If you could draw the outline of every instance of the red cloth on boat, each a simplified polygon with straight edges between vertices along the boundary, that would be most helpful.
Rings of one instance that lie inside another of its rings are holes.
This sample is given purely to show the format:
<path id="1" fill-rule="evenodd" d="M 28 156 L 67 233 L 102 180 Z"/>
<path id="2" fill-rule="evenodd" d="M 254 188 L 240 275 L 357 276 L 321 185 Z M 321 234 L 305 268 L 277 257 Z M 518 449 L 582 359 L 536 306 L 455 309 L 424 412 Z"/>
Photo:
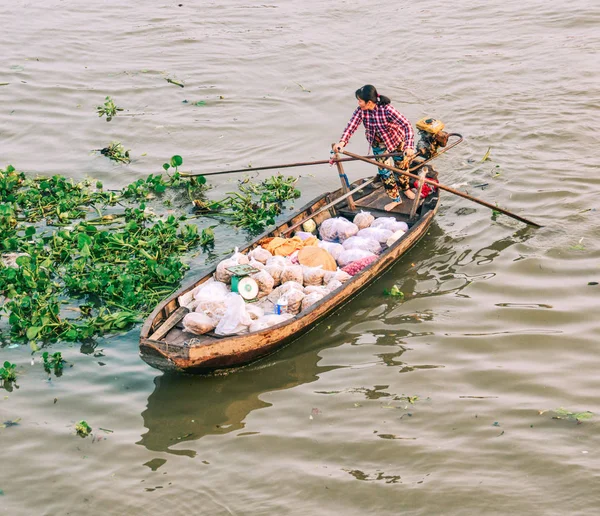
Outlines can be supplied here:
<path id="1" fill-rule="evenodd" d="M 421 193 L 421 198 L 424 198 L 433 193 L 437 191 L 437 187 L 431 185 L 427 183 L 426 182 L 423 186 Z M 418 189 L 419 185 L 419 180 L 415 180 L 413 184 L 414 188 Z M 440 182 L 434 179 L 428 178 L 427 179 L 434 182 L 438 183 Z"/>

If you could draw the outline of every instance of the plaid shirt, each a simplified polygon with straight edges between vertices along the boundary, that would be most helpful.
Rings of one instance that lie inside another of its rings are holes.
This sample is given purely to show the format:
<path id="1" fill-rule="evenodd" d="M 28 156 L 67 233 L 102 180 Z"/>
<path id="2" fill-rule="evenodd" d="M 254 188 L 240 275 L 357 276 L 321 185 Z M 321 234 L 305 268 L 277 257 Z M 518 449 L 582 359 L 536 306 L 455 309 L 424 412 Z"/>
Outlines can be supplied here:
<path id="1" fill-rule="evenodd" d="M 389 152 L 395 151 L 402 142 L 406 143 L 404 148 L 414 148 L 414 133 L 410 122 L 396 109 L 392 105 L 388 104 L 384 106 L 377 106 L 372 110 L 366 110 L 356 109 L 342 135 L 340 141 L 347 143 L 362 121 L 365 127 L 365 133 L 367 140 L 371 146 L 378 146 L 378 140 L 383 142 Z"/>

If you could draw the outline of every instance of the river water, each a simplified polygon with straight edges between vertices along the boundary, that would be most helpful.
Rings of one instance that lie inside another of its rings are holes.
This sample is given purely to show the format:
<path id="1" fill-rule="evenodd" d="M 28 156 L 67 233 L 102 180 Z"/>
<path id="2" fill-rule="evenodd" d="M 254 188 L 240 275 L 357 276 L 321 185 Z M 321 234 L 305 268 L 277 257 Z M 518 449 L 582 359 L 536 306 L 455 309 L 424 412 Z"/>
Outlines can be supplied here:
<path id="1" fill-rule="evenodd" d="M 0 421 L 18 421 L 0 428 L 0 513 L 21 515 L 106 514 L 249 514 L 580 515 L 597 514 L 600 501 L 599 375 L 600 295 L 598 119 L 600 115 L 600 11 L 593 1 L 573 0 L 567 3 L 534 0 L 475 3 L 462 0 L 437 5 L 421 2 L 276 1 L 265 3 L 225 0 L 220 2 L 42 1 L 4 0 L 0 4 L 0 167 L 10 164 L 29 174 L 63 174 L 78 180 L 91 176 L 116 189 L 154 172 L 174 153 L 184 157 L 183 169 L 197 172 L 325 159 L 355 107 L 354 90 L 372 82 L 414 123 L 425 115 L 438 118 L 466 141 L 436 161 L 441 181 L 545 225 L 537 230 L 447 193 L 429 234 L 382 278 L 308 334 L 279 353 L 233 374 L 212 377 L 168 376 L 147 366 L 138 356 L 139 329 L 84 345 L 56 345 L 70 365 L 61 377 L 48 376 L 26 346 L 0 348 L 0 359 L 18 364 L 19 389 L 1 392 Z M 326 166 L 283 170 L 298 175 L 304 201 L 338 186 L 336 172 Z M 119 166 L 92 151 L 116 140 L 132 151 L 133 163 Z M 219 253 L 245 242 L 247 236 L 219 226 L 216 231 Z M 109 94 L 125 110 L 108 123 L 95 112 Z M 211 181 L 216 196 L 234 185 L 236 177 L 223 175 Z M 75 437 L 73 425 L 83 418 L 94 428 L 93 438 Z M 558 410 L 595 413 L 591 420 L 556 419 Z M 368 147 L 359 129 L 348 149 L 364 154 Z M 347 166 L 351 180 L 373 173 L 366 165 Z M 403 302 L 382 295 L 395 283 L 406 294 Z M 190 278 L 210 264 L 201 260 L 190 272 Z"/>

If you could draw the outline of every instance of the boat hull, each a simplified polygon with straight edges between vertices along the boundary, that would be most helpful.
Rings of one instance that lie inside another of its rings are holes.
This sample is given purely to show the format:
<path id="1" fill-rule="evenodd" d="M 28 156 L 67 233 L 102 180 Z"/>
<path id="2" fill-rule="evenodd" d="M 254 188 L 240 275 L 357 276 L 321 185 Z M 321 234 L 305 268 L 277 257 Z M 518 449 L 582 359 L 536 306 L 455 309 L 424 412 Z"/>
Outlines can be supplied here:
<path id="1" fill-rule="evenodd" d="M 200 280 L 186 287 L 159 305 L 146 321 L 140 337 L 140 354 L 149 365 L 165 371 L 179 371 L 195 373 L 206 373 L 239 367 L 271 354 L 311 330 L 321 321 L 343 305 L 376 279 L 424 236 L 432 222 L 439 205 L 439 198 L 429 199 L 422 209 L 422 214 L 403 237 L 382 253 L 376 261 L 349 280 L 343 286 L 288 321 L 259 332 L 209 339 L 197 338 L 173 328 L 165 337 L 160 334 L 160 327 L 179 309 L 178 298 L 212 276 L 213 270 Z M 268 234 L 258 238 L 245 249 L 252 249 L 263 237 L 281 234 L 308 214 L 314 213 L 333 196 L 338 195 L 339 191 L 321 197 L 306 207 L 297 215 Z M 326 217 L 337 215 L 330 213 Z"/>

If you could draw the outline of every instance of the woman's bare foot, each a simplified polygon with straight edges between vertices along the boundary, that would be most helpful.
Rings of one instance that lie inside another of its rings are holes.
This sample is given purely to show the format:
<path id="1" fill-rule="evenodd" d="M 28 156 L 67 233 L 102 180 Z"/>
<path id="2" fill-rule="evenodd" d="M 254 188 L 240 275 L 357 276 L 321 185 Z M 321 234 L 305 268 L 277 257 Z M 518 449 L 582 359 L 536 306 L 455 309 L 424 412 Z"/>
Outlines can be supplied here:
<path id="1" fill-rule="evenodd" d="M 406 197 L 412 200 L 413 199 L 415 199 L 415 194 L 412 190 L 408 189 L 406 190 L 403 191 L 403 192 Z"/>
<path id="2" fill-rule="evenodd" d="M 402 204 L 402 203 L 401 199 L 400 201 L 396 201 L 388 203 L 384 208 L 385 211 L 391 211 L 398 206 Z"/>

